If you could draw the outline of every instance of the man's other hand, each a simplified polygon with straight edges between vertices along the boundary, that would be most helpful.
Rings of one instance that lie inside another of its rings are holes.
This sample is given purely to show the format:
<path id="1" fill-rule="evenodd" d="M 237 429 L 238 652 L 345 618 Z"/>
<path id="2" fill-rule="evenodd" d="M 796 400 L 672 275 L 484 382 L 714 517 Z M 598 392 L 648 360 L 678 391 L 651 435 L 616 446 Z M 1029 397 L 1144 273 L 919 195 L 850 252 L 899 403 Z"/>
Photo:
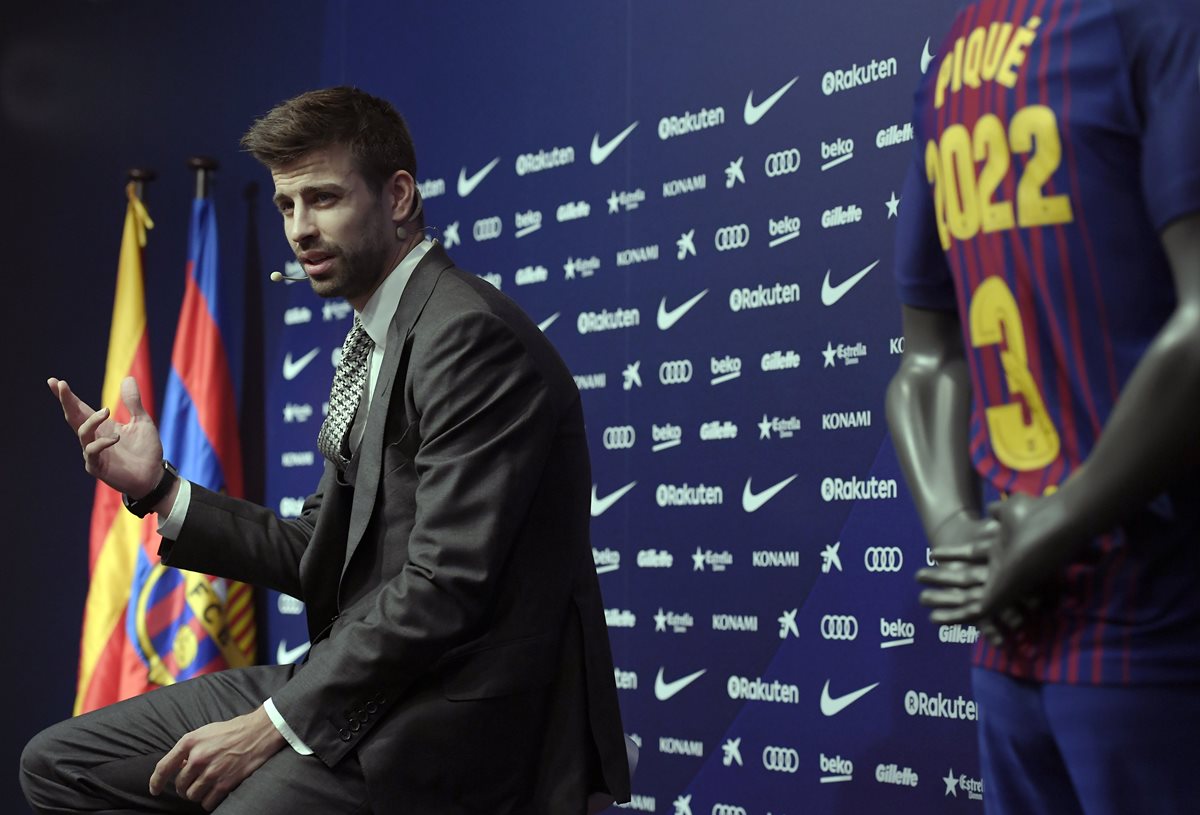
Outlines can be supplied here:
<path id="1" fill-rule="evenodd" d="M 86 471 L 115 489 L 135 499 L 147 495 L 156 487 L 162 475 L 162 446 L 157 429 L 142 405 L 136 382 L 131 376 L 121 382 L 121 399 L 130 416 L 129 423 L 120 424 L 112 419 L 108 408 L 94 409 L 75 395 L 65 381 L 50 377 L 47 384 L 62 406 L 65 419 L 80 441 Z"/>
<path id="2" fill-rule="evenodd" d="M 158 796 L 173 779 L 176 791 L 185 799 L 198 803 L 207 811 L 215 809 L 225 797 L 287 743 L 272 723 L 263 708 L 259 708 L 250 713 L 224 722 L 212 723 L 184 735 L 158 763 L 149 781 L 149 792 Z"/>

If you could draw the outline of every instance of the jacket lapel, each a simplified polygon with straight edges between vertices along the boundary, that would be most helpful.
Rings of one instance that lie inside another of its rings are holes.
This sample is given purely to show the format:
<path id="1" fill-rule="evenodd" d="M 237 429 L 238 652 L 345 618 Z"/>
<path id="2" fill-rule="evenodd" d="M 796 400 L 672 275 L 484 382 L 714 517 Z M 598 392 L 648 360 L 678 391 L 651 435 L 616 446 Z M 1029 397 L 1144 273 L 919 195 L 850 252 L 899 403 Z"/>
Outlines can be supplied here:
<path id="1" fill-rule="evenodd" d="M 347 536 L 346 553 L 342 571 L 343 575 L 366 530 L 373 513 L 381 474 L 384 434 L 399 365 L 409 335 L 429 299 L 441 273 L 453 264 L 440 244 L 435 243 L 414 270 L 404 290 L 389 328 L 386 351 L 372 397 L 365 430 L 359 447 L 351 514 Z"/>

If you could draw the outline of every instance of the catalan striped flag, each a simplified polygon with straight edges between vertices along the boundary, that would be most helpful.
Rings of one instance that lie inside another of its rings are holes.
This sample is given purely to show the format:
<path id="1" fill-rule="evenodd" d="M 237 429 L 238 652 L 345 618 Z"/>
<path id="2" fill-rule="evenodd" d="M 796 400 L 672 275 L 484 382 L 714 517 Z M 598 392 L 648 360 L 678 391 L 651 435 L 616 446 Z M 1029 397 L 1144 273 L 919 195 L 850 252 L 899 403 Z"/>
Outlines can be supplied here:
<path id="1" fill-rule="evenodd" d="M 219 287 L 216 216 L 212 199 L 200 198 L 193 203 L 184 295 L 167 383 L 160 428 L 165 458 L 176 466 L 182 477 L 207 488 L 240 497 L 243 492 L 243 476 L 235 400 L 219 314 Z M 228 667 L 245 666 L 253 661 L 256 639 L 251 589 L 244 584 L 165 567 L 150 549 L 138 553 L 127 632 L 153 683 L 164 685 Z"/>
<path id="2" fill-rule="evenodd" d="M 134 695 L 146 689 L 146 675 L 129 646 L 125 622 L 135 564 L 147 541 L 154 536 L 153 515 L 144 521 L 124 510 L 120 493 L 97 480 L 91 523 L 89 546 L 89 586 L 82 629 L 79 671 L 74 713 L 82 713 Z M 119 258 L 116 291 L 101 404 L 109 408 L 114 422 L 127 423 L 131 418 L 120 397 L 120 383 L 129 375 L 136 379 L 146 411 L 153 416 L 151 368 L 146 323 L 142 251 L 153 223 L 130 182 L 125 191 L 128 201 Z"/>

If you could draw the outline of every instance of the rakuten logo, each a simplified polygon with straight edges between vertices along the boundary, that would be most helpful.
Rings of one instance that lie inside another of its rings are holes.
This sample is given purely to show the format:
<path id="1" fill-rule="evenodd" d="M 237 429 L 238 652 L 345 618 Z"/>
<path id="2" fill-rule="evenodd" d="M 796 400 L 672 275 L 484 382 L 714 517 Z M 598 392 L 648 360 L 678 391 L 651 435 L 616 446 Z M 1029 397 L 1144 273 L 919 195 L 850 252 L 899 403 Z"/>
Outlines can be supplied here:
<path id="1" fill-rule="evenodd" d="M 518 176 L 523 176 L 528 174 L 565 166 L 575 162 L 575 152 L 573 146 L 553 147 L 549 151 L 542 149 L 534 153 L 519 154 L 515 161 L 515 169 Z"/>
<path id="2" fill-rule="evenodd" d="M 760 362 L 761 371 L 772 372 L 791 370 L 800 367 L 801 355 L 793 350 L 767 352 L 762 356 Z"/>
<path id="3" fill-rule="evenodd" d="M 638 686 L 638 678 L 636 672 L 630 671 L 625 671 L 614 667 L 614 676 L 617 690 L 637 690 Z"/>
<path id="4" fill-rule="evenodd" d="M 751 678 L 736 676 L 730 676 L 727 682 L 727 692 L 731 700 L 753 701 L 780 704 L 799 704 L 799 691 L 797 686 L 780 682 L 775 680 L 768 683 L 760 678 Z"/>
<path id="5" fill-rule="evenodd" d="M 861 222 L 863 215 L 862 209 L 856 205 L 852 204 L 845 206 L 840 206 L 824 211 L 821 220 L 822 227 L 826 229 Z"/>
<path id="6" fill-rule="evenodd" d="M 729 298 L 729 304 L 732 312 L 770 307 L 795 303 L 800 300 L 800 289 L 797 283 L 785 284 L 777 283 L 772 287 L 767 287 L 762 284 L 753 289 L 743 287 L 731 290 Z"/>
<path id="7" fill-rule="evenodd" d="M 824 74 L 822 78 L 822 91 L 826 96 L 870 84 L 880 80 L 895 76 L 898 71 L 898 63 L 895 57 L 878 60 L 873 60 L 865 65 L 861 66 L 856 63 L 846 69 L 832 70 Z"/>
<path id="8" fill-rule="evenodd" d="M 446 184 L 444 178 L 436 178 L 432 179 L 427 179 L 417 184 L 418 191 L 422 199 L 429 199 L 442 196 L 446 193 Z"/>
<path id="9" fill-rule="evenodd" d="M 821 485 L 821 496 L 827 502 L 838 501 L 895 499 L 898 494 L 898 485 L 894 479 L 880 479 L 873 477 L 863 480 L 853 477 L 846 479 L 826 476 Z"/>
<path id="10" fill-rule="evenodd" d="M 659 507 L 678 507 L 709 506 L 723 504 L 723 489 L 718 486 L 709 486 L 702 484 L 691 486 L 685 482 L 679 485 L 659 484 L 656 490 L 656 501 Z"/>
<path id="11" fill-rule="evenodd" d="M 978 708 L 973 700 L 966 699 L 960 695 L 954 698 L 945 697 L 940 692 L 935 695 L 911 690 L 905 694 L 904 700 L 905 710 L 910 716 L 918 716 L 930 718 L 952 719 L 974 721 L 978 719 Z"/>
<path id="12" fill-rule="evenodd" d="M 631 328 L 640 325 L 640 312 L 638 308 L 629 309 L 619 308 L 612 311 L 606 309 L 599 312 L 581 312 L 577 319 L 577 329 L 579 334 L 584 334 Z"/>
<path id="13" fill-rule="evenodd" d="M 821 752 L 820 757 L 820 769 L 822 774 L 819 780 L 822 783 L 831 783 L 851 781 L 853 774 L 853 762 L 839 756 L 827 757 Z"/>
<path id="14" fill-rule="evenodd" d="M 711 109 L 705 108 L 696 113 L 686 112 L 680 115 L 661 118 L 658 124 L 658 135 L 661 141 L 689 134 L 713 127 L 723 125 L 725 121 L 725 112 L 723 107 L 719 106 Z"/>

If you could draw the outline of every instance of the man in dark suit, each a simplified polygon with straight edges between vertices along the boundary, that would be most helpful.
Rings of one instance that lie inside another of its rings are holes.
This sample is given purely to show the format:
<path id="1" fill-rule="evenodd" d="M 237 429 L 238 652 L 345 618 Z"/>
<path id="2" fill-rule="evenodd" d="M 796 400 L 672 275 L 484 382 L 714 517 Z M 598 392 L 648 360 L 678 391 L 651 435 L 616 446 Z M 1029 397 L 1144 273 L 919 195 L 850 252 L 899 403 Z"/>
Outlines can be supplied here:
<path id="1" fill-rule="evenodd" d="M 305 600 L 312 650 L 301 666 L 263 666 L 200 677 L 54 726 L 33 739 L 22 759 L 22 783 L 37 812 L 136 811 L 251 813 L 583 813 L 590 793 L 628 800 L 629 779 L 603 611 L 588 542 L 590 474 L 579 394 L 561 359 L 526 314 L 494 288 L 457 268 L 439 245 L 423 238 L 412 145 L 403 120 L 388 103 L 354 89 L 336 88 L 301 95 L 276 107 L 254 125 L 242 143 L 271 170 L 288 238 L 318 295 L 344 297 L 356 310 L 318 446 L 328 459 L 320 484 L 297 520 L 283 521 L 266 509 L 179 481 L 161 465 L 161 444 L 130 379 L 122 390 L 133 420 L 122 427 L 86 405 L 58 380 L 49 381 L 83 446 L 87 470 L 128 495 L 133 510 L 158 512 L 166 564 L 276 588 Z"/>

